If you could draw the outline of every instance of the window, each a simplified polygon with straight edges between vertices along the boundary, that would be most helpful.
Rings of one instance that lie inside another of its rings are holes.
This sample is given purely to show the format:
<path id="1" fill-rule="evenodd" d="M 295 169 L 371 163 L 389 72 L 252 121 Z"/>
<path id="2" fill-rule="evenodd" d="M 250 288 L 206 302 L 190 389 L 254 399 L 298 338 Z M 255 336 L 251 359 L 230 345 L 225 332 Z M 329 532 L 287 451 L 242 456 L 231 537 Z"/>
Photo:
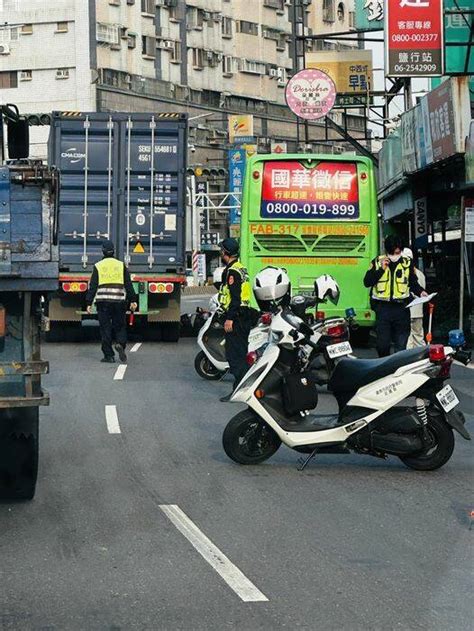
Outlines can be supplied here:
<path id="1" fill-rule="evenodd" d="M 233 22 L 232 18 L 227 16 L 223 16 L 222 19 L 222 37 L 227 38 L 231 38 L 232 36 L 233 26 Z"/>
<path id="2" fill-rule="evenodd" d="M 141 12 L 146 14 L 153 15 L 155 14 L 155 4 L 154 0 L 141 0 Z"/>
<path id="3" fill-rule="evenodd" d="M 21 26 L 21 30 L 20 31 L 22 35 L 31 34 L 33 33 L 33 24 L 29 23 L 26 23 Z"/>
<path id="4" fill-rule="evenodd" d="M 136 47 L 136 36 L 135 34 L 131 34 L 129 33 L 127 37 L 127 47 L 130 49 L 135 49 Z"/>
<path id="5" fill-rule="evenodd" d="M 222 61 L 223 67 L 223 74 L 227 76 L 229 76 L 233 74 L 234 70 L 234 58 L 231 56 L 224 56 Z"/>
<path id="6" fill-rule="evenodd" d="M 156 42 L 155 38 L 147 36 L 142 36 L 142 55 L 145 56 L 154 58 L 156 54 Z"/>
<path id="7" fill-rule="evenodd" d="M 192 50 L 193 59 L 192 64 L 195 69 L 203 69 L 204 65 L 204 52 L 202 49 L 194 48 Z"/>
<path id="8" fill-rule="evenodd" d="M 349 28 L 355 28 L 355 13 L 354 11 L 350 11 L 349 14 Z"/>
<path id="9" fill-rule="evenodd" d="M 17 41 L 19 37 L 19 27 L 6 27 L 4 28 L 0 28 L 0 43 L 5 44 L 3 43 L 8 43 L 12 41 Z"/>
<path id="10" fill-rule="evenodd" d="M 266 67 L 265 63 L 260 62 L 246 59 L 242 59 L 240 65 L 240 72 L 246 73 L 264 75 L 266 74 Z"/>
<path id="11" fill-rule="evenodd" d="M 56 71 L 56 79 L 60 80 L 61 79 L 68 79 L 69 77 L 69 69 L 67 68 L 58 68 Z"/>
<path id="12" fill-rule="evenodd" d="M 32 79 L 32 70 L 22 70 L 21 72 L 20 70 L 20 75 L 19 77 L 20 81 L 31 81 Z"/>
<path id="13" fill-rule="evenodd" d="M 56 33 L 64 33 L 68 32 L 68 22 L 58 22 L 56 26 Z"/>
<path id="14" fill-rule="evenodd" d="M 279 11 L 284 11 L 284 0 L 264 0 L 263 5 L 264 3 L 264 7 L 275 9 Z"/>
<path id="15" fill-rule="evenodd" d="M 126 4 L 129 5 L 133 5 L 135 4 L 135 0 L 126 0 Z"/>
<path id="16" fill-rule="evenodd" d="M 200 8 L 188 6 L 186 9 L 186 25 L 188 29 L 202 29 L 204 20 L 203 19 L 203 12 Z"/>
<path id="17" fill-rule="evenodd" d="M 18 85 L 18 77 L 16 71 L 5 71 L 0 73 L 0 89 L 16 88 Z"/>
<path id="18" fill-rule="evenodd" d="M 287 37 L 285 33 L 280 33 L 278 38 L 277 40 L 277 44 L 276 46 L 277 50 L 282 51 L 286 50 L 287 41 Z"/>
<path id="19" fill-rule="evenodd" d="M 119 29 L 117 25 L 114 25 L 102 23 L 97 23 L 97 33 L 96 37 L 98 42 L 100 42 L 115 45 L 119 45 Z"/>
<path id="20" fill-rule="evenodd" d="M 344 21 L 345 15 L 345 7 L 343 3 L 341 1 L 338 5 L 337 10 L 337 16 L 339 21 L 342 22 Z"/>
<path id="21" fill-rule="evenodd" d="M 335 11 L 334 0 L 323 0 L 323 21 L 328 22 L 334 22 L 335 20 Z"/>
<path id="22" fill-rule="evenodd" d="M 258 36 L 258 24 L 256 23 L 241 20 L 236 22 L 236 28 L 237 32 L 242 33 Z"/>
<path id="23" fill-rule="evenodd" d="M 173 63 L 180 63 L 181 61 L 181 42 L 179 41 L 173 41 L 173 47 L 171 50 L 171 57 L 170 62 Z"/>

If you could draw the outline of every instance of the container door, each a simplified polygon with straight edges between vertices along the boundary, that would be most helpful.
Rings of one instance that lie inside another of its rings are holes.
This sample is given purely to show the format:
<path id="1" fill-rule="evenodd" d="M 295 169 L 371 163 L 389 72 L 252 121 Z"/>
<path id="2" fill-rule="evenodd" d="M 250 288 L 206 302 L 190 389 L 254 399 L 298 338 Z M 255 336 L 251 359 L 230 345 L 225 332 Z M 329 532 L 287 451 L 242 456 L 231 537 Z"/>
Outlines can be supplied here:
<path id="1" fill-rule="evenodd" d="M 87 115 L 78 120 L 64 118 L 56 123 L 59 127 L 56 137 L 55 157 L 57 166 L 61 169 L 60 212 L 60 240 L 61 268 L 71 270 L 90 269 L 93 264 L 102 258 L 101 247 L 103 239 L 111 239 L 118 246 L 117 205 L 118 142 L 119 126 L 113 122 L 112 117 L 95 120 Z"/>
<path id="2" fill-rule="evenodd" d="M 121 174 L 124 179 L 123 186 L 123 216 L 122 225 L 124 261 L 135 269 L 163 272 L 175 271 L 177 266 L 183 266 L 183 251 L 184 192 L 185 132 L 183 123 L 171 120 L 162 120 L 151 115 L 149 119 L 131 117 L 123 123 L 122 136 Z"/>

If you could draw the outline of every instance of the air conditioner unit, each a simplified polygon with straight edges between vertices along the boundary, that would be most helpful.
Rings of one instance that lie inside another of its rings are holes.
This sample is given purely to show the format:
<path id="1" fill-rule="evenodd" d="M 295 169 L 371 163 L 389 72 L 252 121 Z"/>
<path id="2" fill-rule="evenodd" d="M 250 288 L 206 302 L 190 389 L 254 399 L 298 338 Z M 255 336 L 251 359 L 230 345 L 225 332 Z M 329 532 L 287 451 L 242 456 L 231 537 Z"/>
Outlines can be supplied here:
<path id="1" fill-rule="evenodd" d="M 211 18 L 211 13 L 207 11 L 203 11 L 202 17 L 204 21 L 209 21 Z"/>
<path id="2" fill-rule="evenodd" d="M 0 54 L 2 55 L 6 55 L 10 54 L 10 48 L 8 44 L 0 44 Z"/>
<path id="3" fill-rule="evenodd" d="M 132 76 L 130 74 L 126 74 L 124 79 L 125 83 L 130 84 L 131 84 L 132 80 Z"/>
<path id="4" fill-rule="evenodd" d="M 206 56 L 208 60 L 212 60 L 214 57 L 214 53 L 210 51 L 207 51 Z"/>
<path id="5" fill-rule="evenodd" d="M 276 70 L 276 75 L 279 79 L 284 80 L 285 78 L 285 72 L 283 68 L 279 67 Z"/>
<path id="6" fill-rule="evenodd" d="M 263 29 L 262 32 L 262 36 L 265 38 L 269 37 L 269 31 L 267 29 Z"/>
<path id="7" fill-rule="evenodd" d="M 56 74 L 56 79 L 64 79 L 69 78 L 69 69 L 57 69 Z"/>
<path id="8" fill-rule="evenodd" d="M 344 153 L 344 147 L 339 145 L 335 146 L 334 145 L 333 150 L 334 154 L 340 154 Z"/>
<path id="9" fill-rule="evenodd" d="M 174 47 L 174 41 L 170 40 L 167 40 L 163 42 L 163 47 L 166 49 L 173 49 Z"/>
<path id="10" fill-rule="evenodd" d="M 222 21 L 222 15 L 219 13 L 214 13 L 212 17 L 213 21 L 217 23 Z"/>
<path id="11" fill-rule="evenodd" d="M 120 35 L 122 39 L 127 39 L 128 37 L 128 28 L 126 27 L 120 27 Z"/>
<path id="12" fill-rule="evenodd" d="M 269 71 L 269 75 L 272 79 L 273 78 L 278 76 L 278 69 L 276 68 L 270 68 Z"/>

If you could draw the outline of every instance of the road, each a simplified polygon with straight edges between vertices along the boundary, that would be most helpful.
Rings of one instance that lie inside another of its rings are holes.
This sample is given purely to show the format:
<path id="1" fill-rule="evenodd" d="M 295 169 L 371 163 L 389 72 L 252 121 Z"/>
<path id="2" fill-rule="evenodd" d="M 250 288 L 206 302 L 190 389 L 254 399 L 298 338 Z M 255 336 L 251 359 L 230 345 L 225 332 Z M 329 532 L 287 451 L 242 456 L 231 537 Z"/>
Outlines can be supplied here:
<path id="1" fill-rule="evenodd" d="M 468 516 L 472 506 L 473 470 L 472 445 L 457 436 L 454 457 L 442 470 L 426 474 L 409 471 L 394 458 L 384 461 L 357 456 L 319 456 L 301 473 L 296 470 L 298 454 L 282 447 L 267 464 L 245 468 L 229 462 L 220 446 L 223 427 L 239 406 L 220 403 L 217 398 L 228 391 L 229 383 L 205 383 L 194 372 L 195 339 L 184 339 L 177 345 L 143 343 L 130 354 L 127 369 L 101 364 L 98 344 L 48 344 L 44 350 L 52 371 L 45 381 L 53 403 L 42 412 L 40 474 L 36 498 L 30 503 L 0 504 L 0 630 L 208 630 L 237 629 L 380 630 L 470 629 L 472 624 L 472 536 Z M 456 367 L 454 385 L 458 386 L 464 409 L 473 413 L 472 371 Z M 334 409 L 330 395 L 321 395 L 321 412 Z"/>

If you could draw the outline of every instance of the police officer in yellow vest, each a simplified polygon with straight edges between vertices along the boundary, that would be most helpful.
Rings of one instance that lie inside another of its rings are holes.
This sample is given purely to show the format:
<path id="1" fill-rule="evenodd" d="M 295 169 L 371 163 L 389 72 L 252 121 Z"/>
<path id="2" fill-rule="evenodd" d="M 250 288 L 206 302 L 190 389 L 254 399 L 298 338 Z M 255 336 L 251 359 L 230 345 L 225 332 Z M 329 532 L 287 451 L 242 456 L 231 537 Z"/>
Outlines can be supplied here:
<path id="1" fill-rule="evenodd" d="M 235 239 L 227 238 L 220 243 L 222 261 L 226 266 L 223 272 L 221 285 L 218 296 L 220 308 L 224 313 L 225 323 L 224 321 L 226 357 L 230 367 L 230 371 L 234 378 L 234 389 L 248 370 L 246 359 L 249 335 L 252 325 L 252 317 L 253 311 L 250 307 L 251 287 L 247 271 L 238 259 L 239 251 L 239 244 Z M 230 399 L 231 394 L 220 399 L 224 402 Z"/>
<path id="2" fill-rule="evenodd" d="M 129 272 L 124 263 L 114 258 L 114 244 L 109 240 L 105 240 L 102 245 L 103 259 L 95 264 L 86 297 L 87 311 L 91 313 L 92 304 L 95 299 L 102 341 L 102 349 L 104 356 L 101 362 L 114 363 L 115 359 L 112 344 L 115 335 L 115 349 L 119 356 L 120 361 L 125 363 L 127 359 L 125 351 L 126 345 L 126 312 L 128 303 L 133 312 L 137 307 L 137 296 L 134 290 Z"/>
<path id="3" fill-rule="evenodd" d="M 364 278 L 364 285 L 371 289 L 371 302 L 376 314 L 377 350 L 380 357 L 389 355 L 392 342 L 393 342 L 395 352 L 405 349 L 411 329 L 410 316 L 410 310 L 406 308 L 412 294 L 419 296 L 427 295 L 423 288 L 419 285 L 412 260 L 402 255 L 402 242 L 399 236 L 391 235 L 385 239 L 385 254 L 374 259 Z"/>

